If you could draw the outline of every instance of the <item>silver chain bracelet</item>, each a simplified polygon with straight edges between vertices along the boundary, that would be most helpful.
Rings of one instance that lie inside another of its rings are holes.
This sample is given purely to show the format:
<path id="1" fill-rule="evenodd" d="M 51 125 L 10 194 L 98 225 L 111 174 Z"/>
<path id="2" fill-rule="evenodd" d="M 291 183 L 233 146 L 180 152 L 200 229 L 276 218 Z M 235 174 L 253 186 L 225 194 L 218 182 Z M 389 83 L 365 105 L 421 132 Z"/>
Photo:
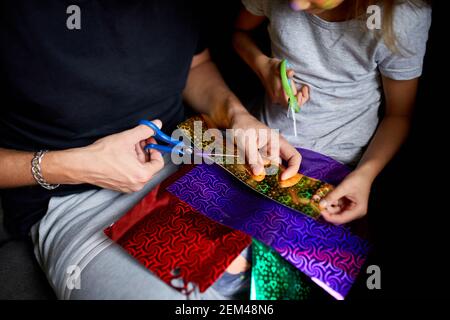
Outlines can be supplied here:
<path id="1" fill-rule="evenodd" d="M 34 178 L 39 185 L 48 190 L 53 190 L 60 186 L 59 184 L 49 184 L 44 178 L 42 174 L 41 167 L 41 163 L 43 156 L 49 151 L 47 150 L 40 150 L 34 154 L 34 156 L 31 162 L 31 171 Z"/>

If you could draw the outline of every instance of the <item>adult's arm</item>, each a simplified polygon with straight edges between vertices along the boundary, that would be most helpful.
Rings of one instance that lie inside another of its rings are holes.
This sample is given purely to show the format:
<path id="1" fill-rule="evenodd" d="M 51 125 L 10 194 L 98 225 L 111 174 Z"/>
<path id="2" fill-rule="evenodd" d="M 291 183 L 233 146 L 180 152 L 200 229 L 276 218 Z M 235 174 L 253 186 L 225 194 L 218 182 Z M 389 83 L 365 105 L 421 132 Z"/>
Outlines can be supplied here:
<path id="1" fill-rule="evenodd" d="M 238 99 L 231 91 L 225 83 L 216 66 L 212 61 L 208 49 L 194 57 L 186 86 L 184 92 L 184 99 L 197 111 L 204 114 L 216 127 L 235 129 L 238 133 L 250 129 L 254 129 L 271 130 L 251 115 Z M 281 179 L 287 179 L 296 174 L 299 168 L 301 160 L 300 154 L 280 135 L 279 148 L 279 156 L 289 164 L 287 168 L 282 175 Z M 251 152 L 252 148 L 245 149 L 247 158 L 251 165 L 254 174 L 259 174 L 264 169 L 262 160 L 258 152 Z M 249 142 L 258 146 L 258 148 L 264 148 L 270 142 L 257 135 L 254 141 Z M 236 140 L 242 139 L 243 135 L 236 135 Z M 246 144 L 241 141 L 241 146 Z"/>
<path id="2" fill-rule="evenodd" d="M 114 190 L 125 192 L 132 192 L 140 190 L 164 164 L 160 153 L 154 150 L 148 154 L 144 153 L 142 146 L 153 133 L 149 127 L 140 125 L 132 129 L 105 137 L 86 147 L 48 152 L 44 157 L 41 165 L 42 173 L 47 182 L 54 184 L 78 184 L 87 183 Z M 206 51 L 194 57 L 184 95 L 185 99 L 195 108 L 208 116 L 219 127 L 228 128 L 264 127 L 261 123 L 251 116 L 227 87 L 214 64 L 210 60 L 209 53 Z M 12 188 L 32 185 L 36 184 L 31 172 L 31 165 L 32 153 L 0 148 L 0 188 Z M 284 177 L 289 177 L 293 171 L 298 169 L 300 157 L 295 149 L 283 143 L 281 150 L 282 157 L 289 161 L 290 169 L 284 173 Z M 161 122 L 155 121 L 160 126 Z"/>
<path id="3" fill-rule="evenodd" d="M 164 164 L 161 154 L 155 150 L 149 154 L 145 154 L 142 147 L 148 137 L 153 136 L 153 130 L 145 126 L 141 125 L 129 130 L 108 136 L 97 141 L 93 144 L 85 147 L 49 152 L 43 158 L 41 168 L 44 177 L 50 184 L 78 184 L 87 183 L 114 190 L 125 192 L 139 191 Z M 0 188 L 11 188 L 34 185 L 36 182 L 31 173 L 31 161 L 33 157 L 33 153 L 0 148 Z M 157 125 L 161 127 L 161 122 L 156 121 Z"/>

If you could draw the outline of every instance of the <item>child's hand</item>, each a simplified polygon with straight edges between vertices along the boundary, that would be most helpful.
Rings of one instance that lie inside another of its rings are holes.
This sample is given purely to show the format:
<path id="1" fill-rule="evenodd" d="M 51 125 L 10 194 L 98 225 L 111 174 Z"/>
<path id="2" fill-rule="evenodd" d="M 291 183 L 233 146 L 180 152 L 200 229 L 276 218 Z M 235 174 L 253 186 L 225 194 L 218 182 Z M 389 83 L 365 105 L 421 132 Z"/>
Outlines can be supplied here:
<path id="1" fill-rule="evenodd" d="M 366 215 L 372 180 L 356 169 L 355 171 L 350 174 L 331 192 L 320 202 L 321 211 L 322 215 L 327 221 L 338 225 L 343 224 L 362 217 Z"/>
<path id="2" fill-rule="evenodd" d="M 257 73 L 261 80 L 270 98 L 273 103 L 277 103 L 287 107 L 289 98 L 285 93 L 282 86 L 280 72 L 280 66 L 281 60 L 275 58 L 271 58 L 264 56 L 258 63 Z M 296 96 L 300 107 L 304 104 L 309 100 L 309 89 L 307 86 L 303 86 L 299 91 L 294 83 L 293 79 L 295 72 L 291 69 L 287 69 L 287 75 L 291 80 L 291 86 L 293 91 Z"/>

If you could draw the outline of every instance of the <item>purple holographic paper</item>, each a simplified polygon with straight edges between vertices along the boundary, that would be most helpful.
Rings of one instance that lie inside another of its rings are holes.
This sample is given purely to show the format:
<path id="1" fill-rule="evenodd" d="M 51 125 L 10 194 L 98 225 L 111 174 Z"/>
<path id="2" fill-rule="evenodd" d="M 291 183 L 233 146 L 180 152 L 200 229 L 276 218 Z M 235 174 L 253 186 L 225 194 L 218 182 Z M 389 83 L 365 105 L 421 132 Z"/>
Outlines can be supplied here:
<path id="1" fill-rule="evenodd" d="M 196 167 L 168 187 L 167 190 L 209 218 L 234 229 L 240 230 L 273 248 L 283 257 L 337 299 L 344 299 L 349 291 L 365 261 L 369 250 L 368 242 L 354 235 L 345 226 L 335 226 L 320 219 L 316 220 L 277 203 L 270 199 L 263 197 L 217 165 L 209 165 L 203 164 Z M 351 171 L 348 167 L 332 159 L 309 150 L 299 149 L 303 158 L 300 172 L 305 175 L 336 185 Z"/>

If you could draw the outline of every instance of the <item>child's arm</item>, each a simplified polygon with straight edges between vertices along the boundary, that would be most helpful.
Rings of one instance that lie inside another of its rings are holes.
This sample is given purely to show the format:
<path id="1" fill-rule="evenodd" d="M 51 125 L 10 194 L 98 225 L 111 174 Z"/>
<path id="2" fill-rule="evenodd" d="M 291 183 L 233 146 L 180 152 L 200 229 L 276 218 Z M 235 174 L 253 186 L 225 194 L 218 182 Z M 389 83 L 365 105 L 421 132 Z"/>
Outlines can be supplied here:
<path id="1" fill-rule="evenodd" d="M 258 47 L 252 38 L 250 32 L 255 29 L 265 21 L 267 17 L 254 15 L 245 9 L 242 9 L 240 14 L 236 23 L 236 30 L 233 39 L 233 45 L 236 51 L 241 57 L 260 78 L 272 102 L 287 106 L 288 102 L 288 97 L 283 91 L 279 72 L 281 60 L 277 59 L 271 58 L 264 54 Z M 309 91 L 307 86 L 303 86 L 299 93 L 296 88 L 293 84 L 293 90 L 301 107 L 309 98 Z M 290 69 L 287 73 L 289 78 L 294 77 L 294 71 Z"/>
<path id="2" fill-rule="evenodd" d="M 411 118 L 417 90 L 418 83 L 418 79 L 402 81 L 394 80 L 382 76 L 384 92 L 386 103 L 386 113 L 358 166 L 338 187 L 325 198 L 325 202 L 320 204 L 324 209 L 322 213 L 325 219 L 330 222 L 338 224 L 342 224 L 361 217 L 366 214 L 369 195 L 372 183 L 376 177 L 386 165 L 393 157 L 407 137 L 410 127 Z"/>

